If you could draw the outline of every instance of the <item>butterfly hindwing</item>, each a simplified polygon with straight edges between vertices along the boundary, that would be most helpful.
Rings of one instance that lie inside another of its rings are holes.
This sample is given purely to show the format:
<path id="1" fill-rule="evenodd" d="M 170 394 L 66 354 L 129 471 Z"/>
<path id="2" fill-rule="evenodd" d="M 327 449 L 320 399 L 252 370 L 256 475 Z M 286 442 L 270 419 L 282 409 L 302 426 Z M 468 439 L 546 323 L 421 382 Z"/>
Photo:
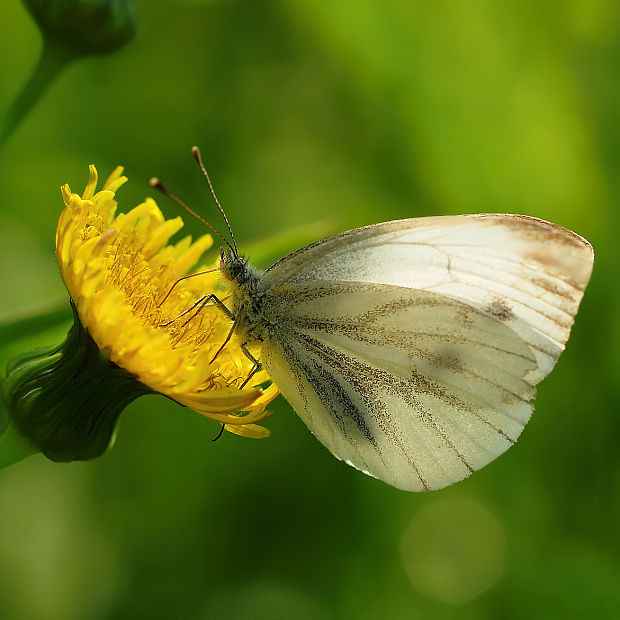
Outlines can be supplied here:
<path id="1" fill-rule="evenodd" d="M 306 424 L 333 453 L 353 465 L 402 489 L 417 490 L 443 487 L 472 473 L 507 449 L 517 438 L 531 413 L 534 388 L 523 378 L 537 364 L 531 351 L 515 333 L 499 321 L 455 300 L 430 292 L 383 285 L 357 285 L 353 293 L 350 284 L 318 283 L 290 287 L 287 296 L 298 300 L 292 309 L 283 297 L 277 304 L 286 311 L 278 320 L 279 327 L 263 347 L 263 363 L 272 378 Z"/>

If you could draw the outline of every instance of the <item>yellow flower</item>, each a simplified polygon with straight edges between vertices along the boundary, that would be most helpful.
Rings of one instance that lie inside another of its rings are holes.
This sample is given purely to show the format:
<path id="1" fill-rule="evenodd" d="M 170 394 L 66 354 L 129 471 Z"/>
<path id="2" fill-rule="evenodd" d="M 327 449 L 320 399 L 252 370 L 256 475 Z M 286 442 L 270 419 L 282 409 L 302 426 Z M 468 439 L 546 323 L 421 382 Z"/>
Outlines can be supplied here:
<path id="1" fill-rule="evenodd" d="M 265 437 L 270 432 L 256 424 L 266 417 L 265 407 L 278 393 L 276 386 L 259 387 L 270 379 L 263 370 L 255 374 L 249 386 L 241 387 L 254 365 L 241 351 L 239 341 L 234 335 L 217 355 L 232 327 L 232 320 L 211 301 L 203 305 L 199 300 L 212 293 L 226 304 L 226 285 L 216 265 L 201 266 L 194 271 L 189 271 L 212 244 L 211 235 L 205 235 L 193 242 L 189 236 L 169 246 L 168 239 L 184 225 L 181 218 L 165 220 L 155 201 L 149 198 L 126 214 L 116 214 L 115 191 L 127 180 L 119 166 L 97 192 L 97 171 L 91 164 L 89 181 L 82 195 L 72 193 L 67 184 L 61 189 L 66 208 L 60 216 L 56 237 L 57 256 L 62 276 L 82 324 L 96 345 L 115 365 L 129 373 L 145 386 L 223 424 L 226 430 L 249 437 Z M 180 279 L 178 278 L 211 269 L 211 273 Z"/>

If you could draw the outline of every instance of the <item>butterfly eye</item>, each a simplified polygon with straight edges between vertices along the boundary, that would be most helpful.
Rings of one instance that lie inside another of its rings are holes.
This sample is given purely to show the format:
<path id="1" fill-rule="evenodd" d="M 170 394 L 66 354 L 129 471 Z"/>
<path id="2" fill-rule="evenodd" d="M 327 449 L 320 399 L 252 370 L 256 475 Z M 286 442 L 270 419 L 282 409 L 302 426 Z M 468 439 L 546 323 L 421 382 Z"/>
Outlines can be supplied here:
<path id="1" fill-rule="evenodd" d="M 231 267 L 231 272 L 233 276 L 234 279 L 237 279 L 242 272 L 243 270 L 243 264 L 237 259 L 236 259 L 232 262 Z"/>
<path id="2" fill-rule="evenodd" d="M 245 270 L 245 263 L 229 251 L 221 250 L 222 270 L 226 278 L 231 281 L 235 281 L 238 280 Z"/>

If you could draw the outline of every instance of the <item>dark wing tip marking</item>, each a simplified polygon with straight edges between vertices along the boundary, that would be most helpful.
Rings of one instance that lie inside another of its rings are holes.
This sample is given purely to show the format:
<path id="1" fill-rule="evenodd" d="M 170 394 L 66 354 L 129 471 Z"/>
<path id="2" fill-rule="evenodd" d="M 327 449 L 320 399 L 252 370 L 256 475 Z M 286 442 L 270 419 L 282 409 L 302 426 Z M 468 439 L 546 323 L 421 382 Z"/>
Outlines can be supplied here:
<path id="1" fill-rule="evenodd" d="M 487 305 L 486 311 L 491 315 L 501 321 L 506 322 L 514 318 L 515 315 L 512 307 L 508 304 L 506 300 L 496 296 L 492 299 L 491 303 Z"/>

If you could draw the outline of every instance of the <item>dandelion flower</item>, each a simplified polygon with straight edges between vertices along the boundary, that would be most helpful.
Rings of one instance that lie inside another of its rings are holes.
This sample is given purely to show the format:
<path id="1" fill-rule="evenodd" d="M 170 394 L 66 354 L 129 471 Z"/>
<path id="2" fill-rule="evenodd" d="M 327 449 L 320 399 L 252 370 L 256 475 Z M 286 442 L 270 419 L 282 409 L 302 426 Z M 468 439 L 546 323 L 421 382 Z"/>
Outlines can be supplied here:
<path id="1" fill-rule="evenodd" d="M 258 371 L 245 386 L 254 364 L 245 356 L 235 335 L 227 342 L 233 321 L 207 296 L 215 295 L 226 303 L 226 285 L 216 265 L 204 265 L 190 271 L 213 242 L 209 234 L 194 241 L 188 236 L 171 245 L 168 240 L 184 225 L 180 216 L 166 221 L 154 200 L 149 198 L 127 213 L 116 214 L 115 192 L 126 180 L 119 166 L 97 192 L 97 170 L 91 165 L 89 181 L 82 195 L 72 193 L 68 185 L 62 187 L 65 208 L 60 216 L 56 236 L 56 252 L 61 273 L 77 319 L 65 343 L 59 347 L 22 356 L 10 365 L 3 395 L 19 429 L 55 461 L 91 458 L 102 453 L 109 446 L 120 410 L 141 394 L 158 392 L 224 425 L 225 430 L 249 437 L 267 437 L 268 431 L 257 424 L 267 416 L 265 406 L 279 393 L 275 385 L 261 388 L 269 379 L 264 371 Z"/>

